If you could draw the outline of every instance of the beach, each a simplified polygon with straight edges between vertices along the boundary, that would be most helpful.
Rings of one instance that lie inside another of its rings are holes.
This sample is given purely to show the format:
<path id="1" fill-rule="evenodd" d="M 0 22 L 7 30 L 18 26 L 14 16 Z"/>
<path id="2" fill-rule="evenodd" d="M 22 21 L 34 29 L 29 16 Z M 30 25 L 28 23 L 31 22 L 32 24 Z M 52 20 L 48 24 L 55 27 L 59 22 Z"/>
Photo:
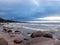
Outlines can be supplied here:
<path id="1" fill-rule="evenodd" d="M 15 45 L 13 41 L 14 41 L 14 39 L 20 39 L 25 41 L 25 40 L 28 40 L 32 38 L 30 37 L 32 33 L 38 31 L 52 32 L 52 34 L 54 39 L 60 39 L 60 32 L 59 31 L 54 29 L 54 30 L 51 30 L 50 28 L 48 29 L 48 27 L 46 27 L 46 26 L 49 26 L 49 25 L 43 24 L 43 25 L 41 24 L 41 26 L 40 26 L 40 24 L 29 24 L 29 23 L 0 23 L 0 36 L 6 40 L 7 40 L 8 43 L 8 45 Z M 45 27 L 43 25 L 46 25 Z M 51 25 L 51 26 L 54 26 L 54 25 Z M 45 30 L 44 28 L 46 28 Z M 26 39 L 24 40 L 24 39 Z M 21 45 L 23 45 L 21 44 Z M 59 25 L 58 26 L 59 26 Z M 41 27 L 42 27 L 42 28 Z M 53 29 L 53 28 L 52 28 Z M 8 31 L 8 32 L 7 32 Z M 20 44 L 19 45 L 20 45 Z"/>

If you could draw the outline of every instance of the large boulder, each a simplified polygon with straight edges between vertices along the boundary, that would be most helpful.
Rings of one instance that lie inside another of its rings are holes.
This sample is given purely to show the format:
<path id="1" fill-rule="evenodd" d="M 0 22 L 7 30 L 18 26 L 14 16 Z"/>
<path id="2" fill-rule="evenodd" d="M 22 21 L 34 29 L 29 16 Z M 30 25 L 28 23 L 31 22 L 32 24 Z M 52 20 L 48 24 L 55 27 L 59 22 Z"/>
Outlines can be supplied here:
<path id="1" fill-rule="evenodd" d="M 33 38 L 29 40 L 26 44 L 27 45 L 53 45 L 54 39 L 42 37 L 36 37 L 38 38 Z"/>
<path id="2" fill-rule="evenodd" d="M 47 32 L 37 31 L 38 32 L 33 32 L 31 35 L 32 38 L 38 37 L 42 37 L 53 38 L 53 35 L 51 33 Z"/>
<path id="3" fill-rule="evenodd" d="M 8 44 L 7 40 L 5 40 L 3 35 L 0 34 L 0 45 L 8 45 Z"/>
<path id="4" fill-rule="evenodd" d="M 8 43 L 4 38 L 0 38 L 0 45 L 8 45 Z"/>
<path id="5" fill-rule="evenodd" d="M 60 41 L 58 40 L 53 39 L 44 37 L 36 37 L 38 38 L 33 38 L 28 41 L 27 41 L 26 45 L 60 45 Z"/>
<path id="6" fill-rule="evenodd" d="M 58 40 L 54 42 L 56 43 L 53 45 L 60 45 L 60 40 Z"/>
<path id="7" fill-rule="evenodd" d="M 16 35 L 13 41 L 15 45 L 16 44 L 20 44 L 23 43 L 24 38 L 22 34 L 18 35 Z"/>
<path id="8" fill-rule="evenodd" d="M 41 37 L 37 37 L 35 38 L 29 39 L 28 41 L 24 41 L 24 40 L 18 38 L 13 41 L 14 43 L 14 45 L 60 45 L 60 41 L 58 40 L 56 40 L 51 38 Z"/>
<path id="9" fill-rule="evenodd" d="M 15 45 L 25 45 L 27 43 L 23 41 L 25 40 L 24 39 L 18 38 L 17 38 L 13 40 L 14 44 Z"/>

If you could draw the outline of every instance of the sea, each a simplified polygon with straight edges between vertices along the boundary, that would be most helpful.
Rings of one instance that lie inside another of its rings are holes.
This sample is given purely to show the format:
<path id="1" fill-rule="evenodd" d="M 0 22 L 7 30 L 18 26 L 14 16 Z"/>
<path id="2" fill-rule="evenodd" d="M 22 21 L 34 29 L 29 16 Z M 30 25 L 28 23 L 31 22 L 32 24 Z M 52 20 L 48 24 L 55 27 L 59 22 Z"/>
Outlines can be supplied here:
<path id="1" fill-rule="evenodd" d="M 55 37 L 60 38 L 60 23 L 5 23 L 3 26 L 11 28 L 15 28 L 12 30 L 19 30 L 23 32 L 27 32 L 25 33 L 29 32 L 40 31 L 48 31 L 55 32 L 54 37 L 57 38 Z"/>

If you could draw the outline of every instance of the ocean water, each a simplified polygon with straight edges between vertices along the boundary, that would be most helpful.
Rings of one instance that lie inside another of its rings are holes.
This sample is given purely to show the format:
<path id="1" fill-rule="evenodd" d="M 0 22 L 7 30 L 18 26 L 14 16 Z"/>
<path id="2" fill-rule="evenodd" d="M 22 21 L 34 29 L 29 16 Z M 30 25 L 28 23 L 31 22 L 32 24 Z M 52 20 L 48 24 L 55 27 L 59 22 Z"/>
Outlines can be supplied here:
<path id="1" fill-rule="evenodd" d="M 56 23 L 55 24 L 51 23 L 52 24 L 44 23 L 46 24 L 43 23 L 39 24 L 27 23 L 29 24 L 25 24 L 22 26 L 29 27 L 31 30 L 31 27 L 33 31 L 34 29 L 38 31 L 40 30 L 45 31 L 59 31 L 60 29 L 60 24 Z"/>
<path id="2" fill-rule="evenodd" d="M 27 35 L 27 31 L 28 32 L 41 31 L 54 31 L 56 33 L 52 35 L 55 37 L 53 38 L 60 38 L 60 24 L 58 23 L 39 23 L 41 24 L 35 23 L 5 23 L 3 26 L 11 28 L 13 28 L 13 32 L 15 30 L 19 30 L 24 33 L 25 37 Z"/>
<path id="3" fill-rule="evenodd" d="M 20 28 L 21 29 L 22 28 L 23 29 L 30 30 L 41 31 L 39 30 L 44 31 L 60 31 L 60 23 L 43 23 L 37 24 L 39 23 L 35 24 L 37 23 L 8 23 L 10 24 L 5 24 L 6 28 L 7 27 Z"/>

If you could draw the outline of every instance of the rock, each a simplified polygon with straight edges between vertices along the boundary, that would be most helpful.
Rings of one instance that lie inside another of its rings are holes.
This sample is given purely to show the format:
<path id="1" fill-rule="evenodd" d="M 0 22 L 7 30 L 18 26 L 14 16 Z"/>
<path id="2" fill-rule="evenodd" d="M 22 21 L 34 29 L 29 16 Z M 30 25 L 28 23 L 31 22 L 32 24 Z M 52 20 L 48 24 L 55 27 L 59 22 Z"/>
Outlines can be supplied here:
<path id="1" fill-rule="evenodd" d="M 53 35 L 50 33 L 39 31 L 35 32 L 34 31 L 31 35 L 32 38 L 38 37 L 42 37 L 53 38 Z"/>
<path id="2" fill-rule="evenodd" d="M 53 45 L 60 45 L 60 40 L 58 40 L 54 42 L 56 43 Z"/>
<path id="3" fill-rule="evenodd" d="M 60 38 L 56 38 L 59 40 L 60 40 Z"/>
<path id="4" fill-rule="evenodd" d="M 17 30 L 16 30 L 15 32 L 21 32 Z"/>
<path id="5" fill-rule="evenodd" d="M 15 35 L 12 31 L 12 33 L 9 33 L 10 38 L 11 37 L 15 37 Z"/>
<path id="6" fill-rule="evenodd" d="M 24 39 L 21 37 L 17 37 L 12 41 L 16 44 L 19 44 L 23 42 Z"/>
<path id="7" fill-rule="evenodd" d="M 6 32 L 11 33 L 12 33 L 12 30 L 9 30 Z"/>
<path id="8" fill-rule="evenodd" d="M 0 45 L 8 45 L 8 43 L 4 38 L 0 38 Z"/>
<path id="9" fill-rule="evenodd" d="M 17 30 L 16 29 L 15 34 L 20 34 L 21 32 Z"/>
<path id="10" fill-rule="evenodd" d="M 26 45 L 53 45 L 55 41 L 54 39 L 42 37 L 36 37 L 38 38 L 33 38 L 28 41 L 27 41 Z"/>
<path id="11" fill-rule="evenodd" d="M 0 34 L 0 45 L 8 45 L 8 44 L 7 40 L 5 40 L 3 35 Z"/>
<path id="12" fill-rule="evenodd" d="M 53 35 L 51 33 L 47 33 L 42 36 L 44 37 L 53 38 Z"/>
<path id="13" fill-rule="evenodd" d="M 28 40 L 30 39 L 24 38 L 24 40 Z"/>
<path id="14" fill-rule="evenodd" d="M 51 38 L 41 37 L 35 37 L 37 38 L 33 38 L 27 41 L 26 45 L 60 45 L 60 40 L 56 40 Z"/>
<path id="15" fill-rule="evenodd" d="M 7 29 L 5 28 L 4 27 L 3 32 L 7 32 Z"/>
<path id="16" fill-rule="evenodd" d="M 15 39 L 12 41 L 16 44 L 19 44 L 23 42 L 24 38 L 22 34 L 18 35 L 16 33 Z"/>
<path id="17" fill-rule="evenodd" d="M 46 38 L 46 37 L 36 37 L 36 38 L 33 38 L 27 41 L 22 41 L 20 40 L 21 42 L 18 42 L 18 41 L 17 42 L 14 41 L 15 45 L 60 45 L 60 41 L 58 40 L 57 41 L 55 39 L 52 39 L 52 38 Z M 18 42 L 18 43 L 17 43 Z"/>
<path id="18" fill-rule="evenodd" d="M 32 34 L 29 32 L 27 32 L 27 34 Z"/>
<path id="19" fill-rule="evenodd" d="M 13 31 L 7 27 L 4 27 L 3 30 L 3 32 L 10 33 Z"/>
<path id="20" fill-rule="evenodd" d="M 15 39 L 13 42 L 17 44 L 19 44 L 23 42 L 23 40 L 19 39 Z"/>

